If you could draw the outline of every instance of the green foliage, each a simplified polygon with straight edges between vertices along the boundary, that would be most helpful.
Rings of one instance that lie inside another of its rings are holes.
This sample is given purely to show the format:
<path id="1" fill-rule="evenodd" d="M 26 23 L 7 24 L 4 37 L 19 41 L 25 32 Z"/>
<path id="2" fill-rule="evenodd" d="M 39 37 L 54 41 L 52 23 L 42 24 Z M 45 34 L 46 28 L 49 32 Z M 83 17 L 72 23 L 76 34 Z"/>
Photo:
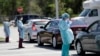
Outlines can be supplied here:
<path id="1" fill-rule="evenodd" d="M 0 37 L 0 42 L 5 40 L 4 39 L 3 37 Z"/>
<path id="2" fill-rule="evenodd" d="M 67 11 L 71 16 L 73 14 L 73 10 L 70 8 L 68 8 Z"/>
<path id="3" fill-rule="evenodd" d="M 24 10 L 24 12 L 25 14 L 29 12 L 29 10 L 30 10 L 32 14 L 38 14 L 42 15 L 47 16 L 55 17 L 55 0 L 0 0 L 0 15 L 15 15 L 16 13 L 16 11 L 17 7 L 22 6 Z M 67 12 L 71 15 L 74 15 L 80 13 L 80 12 L 82 9 L 82 2 L 85 0 L 58 0 L 59 2 L 59 15 L 63 14 L 63 13 Z"/>

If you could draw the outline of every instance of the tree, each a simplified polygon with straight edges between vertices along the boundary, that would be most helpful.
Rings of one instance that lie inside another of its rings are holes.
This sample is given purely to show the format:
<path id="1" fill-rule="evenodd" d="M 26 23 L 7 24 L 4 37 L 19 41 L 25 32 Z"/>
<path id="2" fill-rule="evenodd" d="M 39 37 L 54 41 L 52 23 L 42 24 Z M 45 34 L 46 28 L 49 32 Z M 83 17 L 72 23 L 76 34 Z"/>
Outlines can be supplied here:
<path id="1" fill-rule="evenodd" d="M 47 16 L 55 17 L 55 0 L 0 0 L 0 14 L 5 15 L 15 15 L 16 13 L 16 11 L 17 7 L 22 6 L 24 10 L 24 14 L 27 14 L 30 10 L 32 13 L 33 14 L 38 14 L 42 15 Z M 82 2 L 85 0 L 58 0 L 59 2 L 59 11 L 60 15 L 65 12 L 67 12 L 72 15 L 75 14 L 81 13 L 80 12 L 82 9 Z"/>

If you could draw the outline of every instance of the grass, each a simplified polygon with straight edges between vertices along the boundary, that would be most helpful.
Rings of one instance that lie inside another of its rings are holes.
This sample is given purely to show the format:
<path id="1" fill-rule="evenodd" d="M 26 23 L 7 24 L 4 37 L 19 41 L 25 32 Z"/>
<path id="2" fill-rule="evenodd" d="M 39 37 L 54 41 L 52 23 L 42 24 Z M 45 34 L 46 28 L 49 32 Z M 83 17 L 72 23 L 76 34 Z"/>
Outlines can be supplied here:
<path id="1" fill-rule="evenodd" d="M 4 24 L 0 23 L 0 27 L 1 26 Z"/>
<path id="2" fill-rule="evenodd" d="M 0 37 L 0 41 L 4 41 L 4 38 L 2 37 Z"/>

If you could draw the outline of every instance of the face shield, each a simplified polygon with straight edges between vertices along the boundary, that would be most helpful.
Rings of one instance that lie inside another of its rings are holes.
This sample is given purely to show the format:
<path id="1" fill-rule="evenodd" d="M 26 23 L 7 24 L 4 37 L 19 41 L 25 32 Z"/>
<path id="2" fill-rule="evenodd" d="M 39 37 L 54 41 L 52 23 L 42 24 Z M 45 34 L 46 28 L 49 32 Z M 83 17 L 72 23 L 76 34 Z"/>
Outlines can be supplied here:
<path id="1" fill-rule="evenodd" d="M 62 14 L 62 19 L 65 20 L 69 19 L 70 17 L 71 16 L 67 13 L 63 13 L 65 14 Z"/>

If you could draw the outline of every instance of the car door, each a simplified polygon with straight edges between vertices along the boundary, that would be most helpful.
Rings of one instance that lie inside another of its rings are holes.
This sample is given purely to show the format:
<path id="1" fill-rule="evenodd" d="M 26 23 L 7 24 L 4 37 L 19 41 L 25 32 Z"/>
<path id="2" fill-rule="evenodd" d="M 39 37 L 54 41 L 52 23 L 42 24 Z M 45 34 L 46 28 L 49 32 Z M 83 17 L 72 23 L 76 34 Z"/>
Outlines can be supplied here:
<path id="1" fill-rule="evenodd" d="M 85 22 L 88 26 L 89 25 L 93 22 L 99 19 L 97 18 L 99 17 L 98 14 L 98 9 L 92 9 L 87 16 Z M 91 21 L 90 22 L 90 20 L 91 20 Z"/>
<path id="2" fill-rule="evenodd" d="M 98 22 L 95 23 L 89 27 L 88 32 L 86 35 L 82 36 L 83 37 L 82 40 L 83 47 L 85 50 L 89 50 L 92 51 L 96 50 L 96 46 L 97 48 L 96 43 L 96 42 L 95 38 L 97 34 L 97 30 Z"/>
<path id="3" fill-rule="evenodd" d="M 41 40 L 44 42 L 51 42 L 51 39 L 53 34 L 52 33 L 52 26 L 53 22 L 51 21 L 48 23 L 47 24 L 44 28 L 44 31 L 41 32 Z"/>
<path id="4" fill-rule="evenodd" d="M 100 53 L 100 20 L 97 27 L 97 32 L 95 37 L 96 43 L 96 51 L 99 51 Z"/>

